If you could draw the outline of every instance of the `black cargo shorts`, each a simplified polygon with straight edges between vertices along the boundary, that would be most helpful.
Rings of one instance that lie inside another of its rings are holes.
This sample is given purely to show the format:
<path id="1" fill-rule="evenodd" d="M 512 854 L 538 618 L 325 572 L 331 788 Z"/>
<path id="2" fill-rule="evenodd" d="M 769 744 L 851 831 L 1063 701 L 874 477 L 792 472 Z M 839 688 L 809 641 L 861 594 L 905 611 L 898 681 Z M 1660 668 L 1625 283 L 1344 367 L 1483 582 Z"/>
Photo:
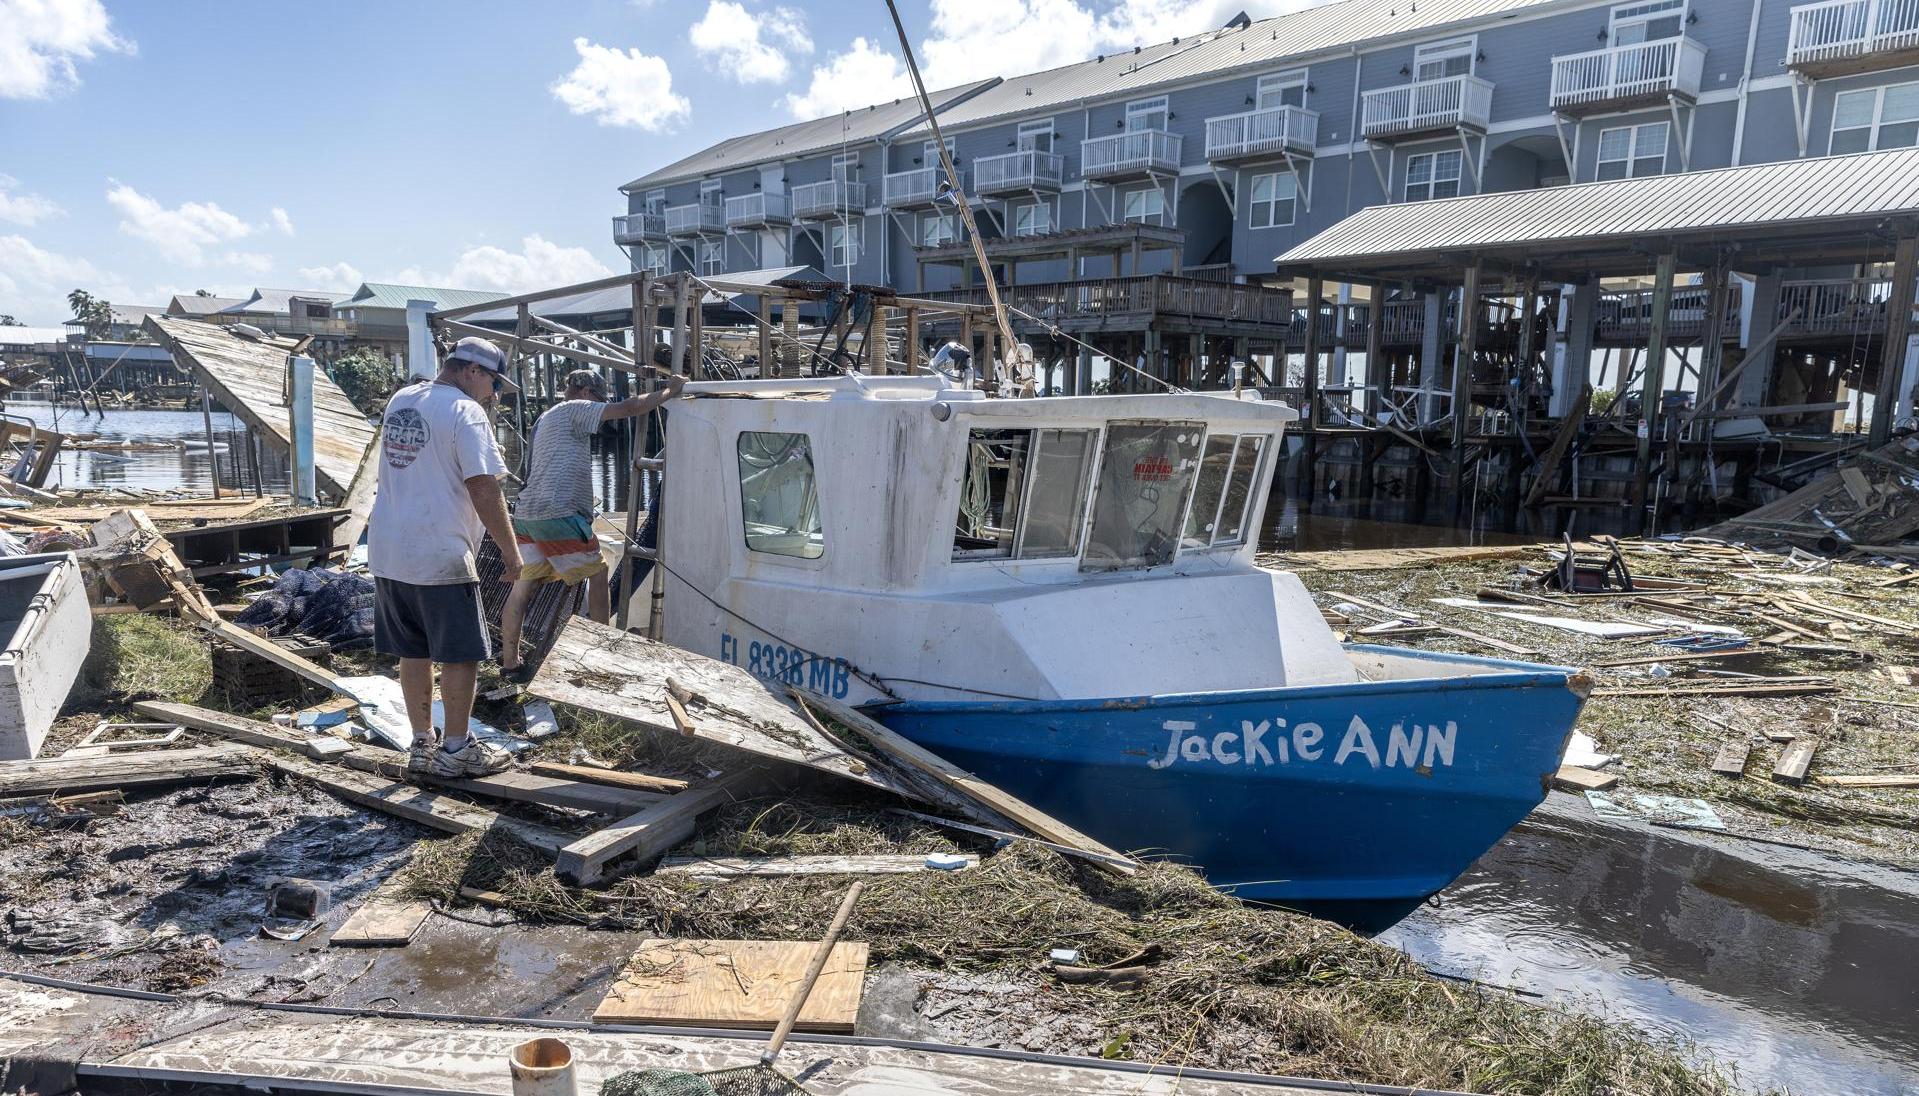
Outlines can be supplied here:
<path id="1" fill-rule="evenodd" d="M 480 662 L 492 658 L 478 582 L 428 585 L 414 584 L 376 577 L 375 646 L 379 653 L 402 658 L 427 659 L 440 663 Z"/>

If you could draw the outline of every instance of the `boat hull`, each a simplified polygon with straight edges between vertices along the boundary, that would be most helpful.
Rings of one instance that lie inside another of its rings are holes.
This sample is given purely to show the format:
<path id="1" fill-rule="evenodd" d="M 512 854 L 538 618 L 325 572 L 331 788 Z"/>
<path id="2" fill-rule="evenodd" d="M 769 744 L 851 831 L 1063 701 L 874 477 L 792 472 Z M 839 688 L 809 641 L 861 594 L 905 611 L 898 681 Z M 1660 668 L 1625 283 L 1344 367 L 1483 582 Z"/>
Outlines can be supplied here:
<path id="1" fill-rule="evenodd" d="M 1306 908 L 1365 927 L 1383 927 L 1452 881 L 1543 799 L 1585 698 L 1585 684 L 1568 669 L 1412 651 L 1355 647 L 1431 664 L 1434 676 L 1318 686 L 1085 701 L 909 702 L 870 709 L 887 726 L 1113 847 L 1165 855 L 1197 864 L 1213 884 L 1242 897 Z"/>

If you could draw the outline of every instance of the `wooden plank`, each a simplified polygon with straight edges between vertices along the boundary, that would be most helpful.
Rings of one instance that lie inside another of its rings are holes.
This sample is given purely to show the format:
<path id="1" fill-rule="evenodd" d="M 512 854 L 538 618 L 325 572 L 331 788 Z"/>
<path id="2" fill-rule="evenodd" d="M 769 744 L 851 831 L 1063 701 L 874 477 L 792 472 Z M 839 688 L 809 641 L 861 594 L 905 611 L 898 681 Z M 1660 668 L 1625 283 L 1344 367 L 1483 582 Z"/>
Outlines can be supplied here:
<path id="1" fill-rule="evenodd" d="M 341 692 L 337 677 L 325 668 L 285 649 L 258 635 L 215 615 L 204 616 L 193 610 L 188 611 L 199 618 L 199 626 L 223 640 L 324 687 L 333 692 Z"/>
<path id="2" fill-rule="evenodd" d="M 407 772 L 403 755 L 376 747 L 359 746 L 340 758 L 348 767 L 399 781 L 412 780 L 475 796 L 622 816 L 647 808 L 666 797 L 661 793 L 587 783 L 529 773 L 508 772 L 468 779 L 445 779 Z"/>
<path id="3" fill-rule="evenodd" d="M 651 1024 L 772 1030 L 779 1022 L 818 948 L 813 942 L 649 939 L 642 943 L 594 1013 L 595 1023 Z M 870 946 L 860 941 L 835 944 L 795 1026 L 795 1030 L 849 1034 L 855 1026 Z"/>
<path id="4" fill-rule="evenodd" d="M 382 451 L 383 423 L 376 426 L 361 462 L 340 505 L 348 511 L 348 515 L 336 530 L 334 540 L 349 556 L 365 531 L 377 489 L 379 455 Z"/>
<path id="5" fill-rule="evenodd" d="M 757 787 L 765 778 L 762 770 L 749 768 L 734 772 L 715 782 L 676 794 L 619 822 L 566 844 L 558 852 L 555 873 L 564 880 L 580 886 L 597 882 L 605 876 L 608 863 L 630 853 L 639 861 L 657 856 L 690 836 L 699 815 L 725 804 Z"/>
<path id="6" fill-rule="evenodd" d="M 704 879 L 724 879 L 740 877 L 810 875 L 867 875 L 908 874 L 932 870 L 965 870 L 961 868 L 932 869 L 928 867 L 926 854 L 870 854 L 866 855 L 802 855 L 755 857 L 722 857 L 688 856 L 663 858 L 655 870 L 654 875 L 686 875 Z M 966 869 L 978 867 L 979 857 L 968 854 L 963 857 Z"/>
<path id="7" fill-rule="evenodd" d="M 285 501 L 276 497 L 248 497 L 223 500 L 200 499 L 184 500 L 155 500 L 141 504 L 152 511 L 151 516 L 168 521 L 200 520 L 215 521 L 241 520 L 268 506 Z M 92 506 L 43 507 L 34 509 L 27 515 L 33 518 L 80 522 L 95 522 L 106 518 L 125 507 L 96 505 Z"/>
<path id="8" fill-rule="evenodd" d="M 398 885 L 389 883 L 377 889 L 334 933 L 328 942 L 329 946 L 404 946 L 409 943 L 431 912 L 431 906 L 426 902 L 404 898 Z"/>
<path id="9" fill-rule="evenodd" d="M 1841 483 L 1856 505 L 1863 507 L 1871 504 L 1871 482 L 1859 468 L 1849 466 L 1838 470 L 1838 475 Z"/>
<path id="10" fill-rule="evenodd" d="M 588 765 L 581 765 L 552 762 L 534 762 L 527 766 L 527 771 L 540 775 L 591 783 L 671 794 L 685 790 L 691 785 L 685 780 L 624 771 Z"/>
<path id="11" fill-rule="evenodd" d="M 1121 854 L 888 729 L 870 717 L 835 700 L 795 688 L 794 694 L 867 739 L 881 753 L 923 772 L 987 810 L 989 815 L 1009 819 L 1020 827 L 1048 841 L 1077 848 L 1096 855 L 1101 866 L 1126 874 L 1137 872 L 1137 865 Z"/>
<path id="12" fill-rule="evenodd" d="M 1799 735 L 1784 747 L 1772 774 L 1772 779 L 1777 782 L 1796 785 L 1804 782 L 1811 761 L 1820 744 L 1819 738 L 1814 735 Z"/>
<path id="13" fill-rule="evenodd" d="M 168 785 L 256 775 L 249 748 L 233 744 L 121 754 L 0 762 L 0 798 Z"/>
<path id="14" fill-rule="evenodd" d="M 143 716 L 175 722 L 202 732 L 210 733 L 250 745 L 286 749 L 317 760 L 326 760 L 352 750 L 351 743 L 329 736 L 313 736 L 279 726 L 192 705 L 153 701 L 138 701 L 132 709 Z"/>
<path id="15" fill-rule="evenodd" d="M 1617 786 L 1619 779 L 1618 775 L 1572 765 L 1560 765 L 1553 778 L 1554 785 L 1562 790 L 1579 792 L 1588 791 L 1602 791 Z"/>
<path id="16" fill-rule="evenodd" d="M 1815 784 L 1842 787 L 1879 788 L 1919 788 L 1919 774 L 1880 774 L 1878 775 L 1829 775 L 1812 777 L 1811 782 Z"/>
<path id="17" fill-rule="evenodd" d="M 1751 752 L 1751 741 L 1744 738 L 1727 740 L 1721 746 L 1710 766 L 1711 770 L 1715 773 L 1737 779 L 1742 777 Z"/>
<path id="18" fill-rule="evenodd" d="M 236 745 L 230 748 L 243 751 L 276 770 L 305 779 L 349 801 L 449 833 L 500 832 L 550 856 L 558 853 L 572 837 L 547 827 L 507 817 L 438 792 L 346 768 L 320 764 L 284 751 Z"/>
<path id="19" fill-rule="evenodd" d="M 813 726 L 800 713 L 740 667 L 576 617 L 568 620 L 527 691 L 535 696 L 616 717 L 665 734 L 691 737 L 823 772 L 914 798 L 922 798 L 914 787 L 882 767 L 871 766 Z M 687 690 L 690 732 L 683 732 L 668 705 L 668 679 Z"/>

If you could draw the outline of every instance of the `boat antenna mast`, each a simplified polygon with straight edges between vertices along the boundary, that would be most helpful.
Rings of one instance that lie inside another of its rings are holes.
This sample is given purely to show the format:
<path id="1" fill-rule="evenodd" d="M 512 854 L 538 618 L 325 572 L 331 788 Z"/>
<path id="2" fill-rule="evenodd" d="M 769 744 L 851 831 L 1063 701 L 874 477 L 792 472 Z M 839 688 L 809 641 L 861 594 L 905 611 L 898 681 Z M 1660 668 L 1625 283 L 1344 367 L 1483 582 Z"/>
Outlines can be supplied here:
<path id="1" fill-rule="evenodd" d="M 897 33 L 910 76 L 931 132 L 947 182 L 947 191 L 962 220 L 964 230 L 982 274 L 1005 354 L 1017 358 L 1020 352 L 994 278 L 975 219 L 942 134 L 895 1 L 885 0 Z M 1029 371 L 1021 377 L 1003 361 L 992 361 L 990 365 L 996 389 L 1004 392 L 1008 378 L 1018 381 L 1020 396 L 1033 396 L 1033 379 Z"/>

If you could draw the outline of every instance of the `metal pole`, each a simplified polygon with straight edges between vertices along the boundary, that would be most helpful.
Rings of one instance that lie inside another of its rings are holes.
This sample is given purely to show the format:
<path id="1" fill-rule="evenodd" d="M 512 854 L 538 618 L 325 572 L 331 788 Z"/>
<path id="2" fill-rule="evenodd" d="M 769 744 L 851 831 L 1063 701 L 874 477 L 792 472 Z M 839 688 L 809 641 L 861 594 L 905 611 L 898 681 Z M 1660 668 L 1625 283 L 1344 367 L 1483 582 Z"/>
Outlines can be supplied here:
<path id="1" fill-rule="evenodd" d="M 217 499 L 222 497 L 220 478 L 220 467 L 215 444 L 210 412 L 210 400 L 204 379 L 201 384 L 201 400 L 207 448 L 212 475 L 212 496 Z"/>

